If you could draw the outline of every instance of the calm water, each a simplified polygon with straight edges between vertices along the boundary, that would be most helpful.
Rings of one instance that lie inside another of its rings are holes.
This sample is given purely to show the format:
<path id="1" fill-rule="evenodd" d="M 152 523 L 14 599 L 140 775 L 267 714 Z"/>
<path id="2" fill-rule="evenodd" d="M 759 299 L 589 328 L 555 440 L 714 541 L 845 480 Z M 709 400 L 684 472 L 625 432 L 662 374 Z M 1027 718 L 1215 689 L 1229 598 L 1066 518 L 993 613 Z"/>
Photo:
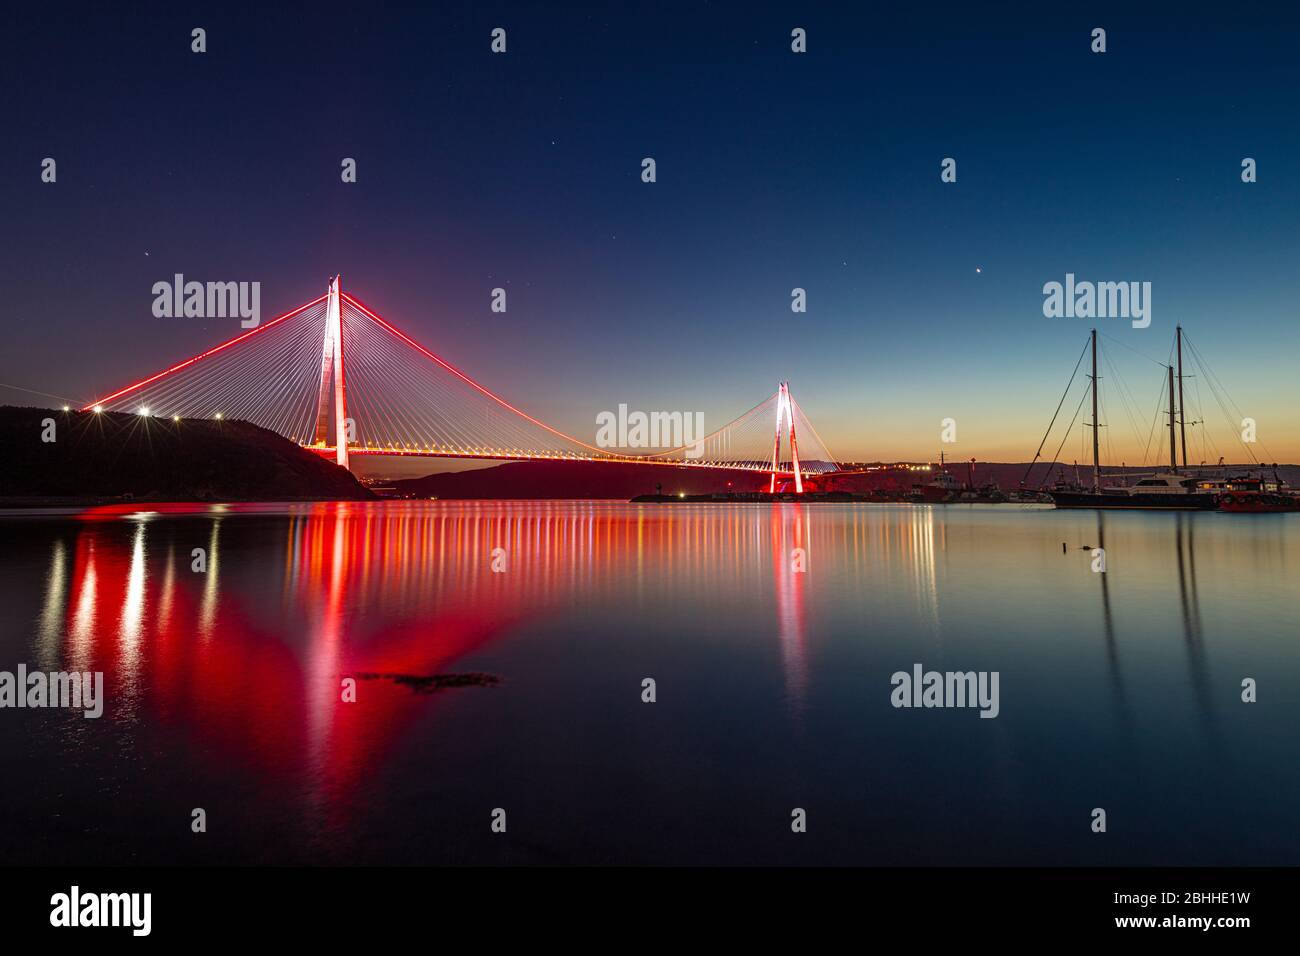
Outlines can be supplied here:
<path id="1" fill-rule="evenodd" d="M 0 857 L 11 863 L 171 862 L 1104 864 L 1300 863 L 1300 683 L 1295 616 L 1300 516 L 1109 514 L 982 506 L 641 506 L 605 503 L 393 503 L 126 509 L 0 517 L 0 669 L 103 670 L 108 703 L 100 721 L 57 710 L 0 710 Z M 1001 716 L 985 720 L 974 710 L 892 708 L 890 675 L 920 662 L 928 669 L 999 671 Z M 388 675 L 493 674 L 501 683 L 426 692 Z M 1092 573 L 1089 545 L 1107 548 L 1107 574 Z M 359 675 L 356 703 L 341 703 L 341 679 Z M 1241 703 L 1241 678 L 1257 679 L 1259 703 Z M 1108 833 L 1090 832 L 1091 808 L 1107 809 Z M 190 833 L 192 808 L 207 810 L 208 833 Z M 790 833 L 794 807 L 807 809 L 808 833 Z M 207 573 L 191 572 L 192 548 L 208 551 Z M 490 813 L 506 809 L 507 833 L 490 832 Z M 644 677 L 657 681 L 657 703 L 641 702 Z M 806 551 L 807 572 L 792 570 L 791 549 Z"/>

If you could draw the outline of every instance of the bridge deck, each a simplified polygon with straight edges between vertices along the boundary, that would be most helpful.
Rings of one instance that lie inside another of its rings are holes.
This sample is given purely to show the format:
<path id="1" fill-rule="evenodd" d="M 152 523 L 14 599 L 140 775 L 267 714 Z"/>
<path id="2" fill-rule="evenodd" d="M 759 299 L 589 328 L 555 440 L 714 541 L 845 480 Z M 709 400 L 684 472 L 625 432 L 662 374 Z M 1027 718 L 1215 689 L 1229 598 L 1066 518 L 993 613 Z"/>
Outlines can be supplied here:
<path id="1" fill-rule="evenodd" d="M 601 462 L 748 471 L 771 474 L 771 462 L 748 463 L 666 459 L 643 456 L 582 456 L 574 454 L 514 452 L 505 451 L 467 452 L 448 449 L 384 448 L 348 445 L 348 456 L 381 456 L 513 461 L 533 460 Z M 325 457 L 333 457 L 336 453 L 335 445 L 299 444 L 302 448 Z M 793 475 L 793 469 L 778 470 L 777 475 Z M 805 475 L 817 474 L 804 470 Z"/>

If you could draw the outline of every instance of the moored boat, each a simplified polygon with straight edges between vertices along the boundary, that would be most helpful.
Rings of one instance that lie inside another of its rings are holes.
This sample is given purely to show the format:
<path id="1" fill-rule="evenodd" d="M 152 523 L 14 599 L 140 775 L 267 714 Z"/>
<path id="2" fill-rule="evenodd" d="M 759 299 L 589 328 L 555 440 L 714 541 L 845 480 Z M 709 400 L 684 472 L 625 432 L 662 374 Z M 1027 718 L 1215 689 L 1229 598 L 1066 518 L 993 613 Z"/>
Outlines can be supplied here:
<path id="1" fill-rule="evenodd" d="M 945 503 L 957 500 L 963 489 L 961 483 L 948 473 L 944 455 L 941 451 L 940 460 L 940 469 L 931 481 L 923 485 L 914 484 L 907 498 L 916 503 Z"/>
<path id="2" fill-rule="evenodd" d="M 1103 487 L 1095 491 L 1071 490 L 1053 490 L 1049 493 L 1057 508 L 1087 508 L 1173 510 L 1212 510 L 1217 506 L 1215 493 L 1197 490 L 1198 479 L 1174 473 L 1163 473 L 1141 478 L 1135 485 Z"/>
<path id="3" fill-rule="evenodd" d="M 1279 513 L 1300 511 L 1300 496 L 1279 492 L 1249 491 L 1236 491 L 1220 494 L 1216 500 L 1218 508 L 1223 511 L 1233 513 Z"/>
<path id="4" fill-rule="evenodd" d="M 1275 475 L 1272 481 L 1260 477 L 1249 476 L 1227 480 L 1216 497 L 1216 503 L 1221 511 L 1233 513 L 1279 513 L 1300 511 L 1300 496 L 1288 489 L 1285 483 Z"/>

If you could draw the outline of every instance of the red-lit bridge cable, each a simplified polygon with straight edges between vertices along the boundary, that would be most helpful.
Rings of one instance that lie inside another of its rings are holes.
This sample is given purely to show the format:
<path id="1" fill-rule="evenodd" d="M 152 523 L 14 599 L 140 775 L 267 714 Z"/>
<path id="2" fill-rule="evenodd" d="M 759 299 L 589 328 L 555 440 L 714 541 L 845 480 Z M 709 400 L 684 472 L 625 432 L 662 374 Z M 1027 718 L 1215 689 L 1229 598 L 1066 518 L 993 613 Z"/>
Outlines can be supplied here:
<path id="1" fill-rule="evenodd" d="M 605 450 L 589 444 L 548 425 L 520 410 L 481 385 L 427 349 L 369 309 L 348 293 L 342 292 L 341 297 L 408 345 L 438 364 L 484 395 L 515 414 L 559 437 L 604 456 L 610 454 Z"/>
<path id="2" fill-rule="evenodd" d="M 771 403 L 776 396 L 772 395 L 746 412 L 697 441 L 674 448 L 644 456 L 648 458 L 658 458 L 683 452 L 687 449 L 705 445 L 725 432 L 731 429 L 737 429 L 758 412 Z"/>
<path id="3" fill-rule="evenodd" d="M 157 380 L 196 363 L 233 345 L 297 315 L 325 299 L 327 294 L 323 295 L 295 309 L 208 350 L 162 371 L 123 388 L 109 395 L 91 402 L 82 407 L 81 411 L 89 411 L 97 405 L 104 405 Z"/>
<path id="4" fill-rule="evenodd" d="M 828 446 L 817 431 L 811 420 L 802 409 L 795 400 L 791 396 L 790 401 L 795 411 L 797 411 L 802 421 L 820 445 L 822 451 L 826 452 L 826 461 L 834 466 L 837 462 Z"/>

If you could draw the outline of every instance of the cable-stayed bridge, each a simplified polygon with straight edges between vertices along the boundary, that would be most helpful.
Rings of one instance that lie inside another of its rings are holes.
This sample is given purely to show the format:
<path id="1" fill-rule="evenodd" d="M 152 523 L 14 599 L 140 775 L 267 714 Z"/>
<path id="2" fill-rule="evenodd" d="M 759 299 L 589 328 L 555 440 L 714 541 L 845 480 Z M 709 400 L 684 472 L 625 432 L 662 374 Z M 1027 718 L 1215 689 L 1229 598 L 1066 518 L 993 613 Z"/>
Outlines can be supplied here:
<path id="1" fill-rule="evenodd" d="M 836 471 L 835 461 L 783 381 L 772 395 L 722 427 L 678 447 L 647 454 L 633 454 L 593 445 L 544 423 L 474 380 L 341 289 L 341 279 L 335 276 L 324 295 L 251 330 L 90 403 L 83 410 L 110 410 L 177 418 L 241 419 L 260 425 L 349 467 L 352 456 L 379 455 L 511 460 L 556 460 L 634 463 L 771 472 L 770 490 L 776 490 L 778 479 L 793 478 L 796 491 L 802 491 L 804 477 Z"/>

